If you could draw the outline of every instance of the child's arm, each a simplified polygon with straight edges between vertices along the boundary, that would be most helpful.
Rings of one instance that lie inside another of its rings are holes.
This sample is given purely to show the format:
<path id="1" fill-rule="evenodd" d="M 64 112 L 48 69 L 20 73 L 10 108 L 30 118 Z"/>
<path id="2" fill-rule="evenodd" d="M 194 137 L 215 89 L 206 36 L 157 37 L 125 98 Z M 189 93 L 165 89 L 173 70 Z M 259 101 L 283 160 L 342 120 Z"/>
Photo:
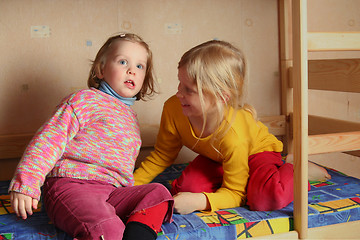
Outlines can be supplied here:
<path id="1" fill-rule="evenodd" d="M 30 215 L 34 214 L 33 213 L 32 209 L 37 209 L 38 204 L 38 200 L 30 197 L 21 193 L 15 192 L 11 191 L 13 192 L 10 192 L 11 204 L 12 207 L 18 217 L 20 217 L 25 220 L 27 218 L 27 214 Z"/>
<path id="2" fill-rule="evenodd" d="M 139 185 L 146 184 L 152 181 L 157 175 L 163 171 L 172 164 L 175 160 L 179 152 L 182 147 L 182 141 L 174 122 L 174 117 L 171 112 L 172 108 L 165 104 L 163 109 L 159 131 L 157 137 L 155 146 L 155 150 L 151 152 L 149 156 L 143 161 L 138 169 L 134 173 L 135 185 Z"/>

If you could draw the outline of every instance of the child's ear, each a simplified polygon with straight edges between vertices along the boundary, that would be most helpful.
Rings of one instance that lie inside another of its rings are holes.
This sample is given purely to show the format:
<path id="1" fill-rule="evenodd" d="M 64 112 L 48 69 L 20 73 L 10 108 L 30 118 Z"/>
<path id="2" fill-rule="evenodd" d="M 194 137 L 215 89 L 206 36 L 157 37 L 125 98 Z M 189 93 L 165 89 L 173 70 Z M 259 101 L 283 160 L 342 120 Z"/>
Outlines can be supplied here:
<path id="1" fill-rule="evenodd" d="M 96 77 L 99 79 L 103 79 L 104 77 L 103 73 L 101 72 L 103 72 L 101 67 L 98 67 L 96 70 Z"/>
<path id="2" fill-rule="evenodd" d="M 101 71 L 97 71 L 96 73 L 96 77 L 99 79 L 103 79 L 104 77 Z"/>
<path id="3" fill-rule="evenodd" d="M 230 98 L 229 94 L 225 92 L 222 92 L 222 99 L 221 97 L 222 102 L 226 104 L 229 100 Z"/>

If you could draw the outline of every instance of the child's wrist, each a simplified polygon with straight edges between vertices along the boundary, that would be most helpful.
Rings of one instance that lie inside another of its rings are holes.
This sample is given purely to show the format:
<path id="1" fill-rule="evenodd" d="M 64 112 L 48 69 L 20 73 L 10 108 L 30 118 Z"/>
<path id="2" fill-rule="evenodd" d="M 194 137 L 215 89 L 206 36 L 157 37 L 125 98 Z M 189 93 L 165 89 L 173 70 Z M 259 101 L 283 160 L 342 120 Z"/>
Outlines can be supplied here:
<path id="1" fill-rule="evenodd" d="M 197 193 L 197 197 L 195 198 L 199 201 L 195 201 L 197 202 L 197 210 L 202 211 L 208 210 L 210 209 L 209 204 L 207 197 L 204 193 Z"/>

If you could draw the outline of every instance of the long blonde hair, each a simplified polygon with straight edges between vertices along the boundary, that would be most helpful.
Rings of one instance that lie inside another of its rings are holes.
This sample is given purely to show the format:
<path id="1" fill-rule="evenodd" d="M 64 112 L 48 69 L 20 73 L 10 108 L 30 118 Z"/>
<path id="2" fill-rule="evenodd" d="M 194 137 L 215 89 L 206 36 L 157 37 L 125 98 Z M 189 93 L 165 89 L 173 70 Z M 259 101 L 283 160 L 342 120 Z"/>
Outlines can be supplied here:
<path id="1" fill-rule="evenodd" d="M 153 67 L 152 51 L 150 49 L 147 43 L 143 41 L 141 37 L 135 34 L 131 33 L 121 33 L 121 34 L 110 37 L 103 45 L 98 52 L 96 56 L 94 61 L 92 61 L 92 66 L 89 75 L 87 83 L 89 87 L 99 88 L 101 80 L 97 77 L 102 70 L 106 63 L 107 58 L 108 54 L 112 49 L 115 42 L 122 41 L 130 41 L 139 44 L 145 48 L 147 52 L 147 57 L 146 72 L 143 85 L 136 97 L 137 100 L 145 100 L 145 96 L 150 96 L 156 93 L 155 86 L 155 77 Z"/>
<path id="2" fill-rule="evenodd" d="M 228 42 L 216 40 L 212 40 L 194 47 L 183 54 L 178 64 L 178 68 L 185 67 L 189 78 L 194 80 L 198 90 L 204 121 L 202 132 L 204 131 L 206 123 L 205 102 L 204 94 L 214 98 L 217 112 L 215 121 L 216 121 L 218 132 L 212 136 L 219 138 L 224 136 L 234 120 L 237 110 L 243 108 L 251 113 L 256 120 L 256 111 L 251 105 L 243 103 L 243 97 L 246 66 L 244 55 L 240 50 Z M 231 108 L 234 110 L 231 119 L 230 124 L 221 125 L 224 119 L 224 117 L 228 115 Z"/>

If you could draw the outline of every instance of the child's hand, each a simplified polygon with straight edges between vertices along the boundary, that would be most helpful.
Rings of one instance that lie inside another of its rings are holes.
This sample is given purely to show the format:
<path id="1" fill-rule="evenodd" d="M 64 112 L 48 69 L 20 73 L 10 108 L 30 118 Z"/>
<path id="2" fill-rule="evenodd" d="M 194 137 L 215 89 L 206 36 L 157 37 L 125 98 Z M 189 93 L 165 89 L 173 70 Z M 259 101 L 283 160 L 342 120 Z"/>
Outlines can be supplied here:
<path id="1" fill-rule="evenodd" d="M 37 209 L 38 201 L 39 200 L 34 199 L 29 196 L 25 195 L 21 193 L 15 192 L 10 192 L 11 204 L 13 209 L 18 217 L 20 217 L 25 220 L 27 218 L 27 214 L 32 215 L 33 213 L 32 208 Z"/>
<path id="2" fill-rule="evenodd" d="M 198 210 L 206 210 L 208 205 L 208 201 L 206 195 L 202 193 L 201 193 L 180 192 L 174 196 L 174 211 L 180 214 L 188 214 Z"/>

